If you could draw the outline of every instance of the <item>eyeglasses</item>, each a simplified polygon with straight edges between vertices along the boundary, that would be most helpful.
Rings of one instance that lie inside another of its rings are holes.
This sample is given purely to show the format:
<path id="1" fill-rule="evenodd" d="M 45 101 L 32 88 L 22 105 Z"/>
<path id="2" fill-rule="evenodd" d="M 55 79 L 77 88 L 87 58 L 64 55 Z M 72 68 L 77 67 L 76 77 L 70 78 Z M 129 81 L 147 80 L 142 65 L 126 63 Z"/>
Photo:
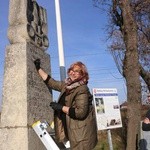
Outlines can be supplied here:
<path id="1" fill-rule="evenodd" d="M 80 75 L 81 71 L 79 70 L 70 70 L 75 73 L 79 73 Z"/>

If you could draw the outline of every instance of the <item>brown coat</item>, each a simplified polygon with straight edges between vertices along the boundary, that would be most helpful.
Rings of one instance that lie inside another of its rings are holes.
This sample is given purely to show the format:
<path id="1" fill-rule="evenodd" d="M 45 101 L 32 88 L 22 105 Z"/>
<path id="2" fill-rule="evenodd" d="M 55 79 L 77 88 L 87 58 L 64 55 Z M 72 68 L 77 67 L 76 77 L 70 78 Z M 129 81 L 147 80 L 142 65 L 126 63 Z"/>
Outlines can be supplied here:
<path id="1" fill-rule="evenodd" d="M 96 124 L 95 111 L 93 105 L 89 105 L 92 104 L 92 96 L 89 91 L 87 85 L 82 85 L 80 86 L 75 88 L 71 90 L 69 94 L 65 96 L 65 104 L 66 106 L 75 108 L 75 115 L 77 119 L 73 119 L 68 115 L 66 115 L 66 125 L 68 134 L 68 138 L 70 142 L 71 148 L 71 150 L 92 150 L 95 146 L 97 143 L 97 131 Z M 56 137 L 58 141 L 65 141 L 65 139 L 64 128 L 62 124 L 61 118 L 60 116 L 59 118 L 57 113 L 54 117 Z M 48 83 L 49 86 L 53 89 L 61 92 L 59 97 L 58 102 L 60 102 L 62 98 L 65 91 L 64 84 L 63 82 L 57 81 L 51 78 Z"/>

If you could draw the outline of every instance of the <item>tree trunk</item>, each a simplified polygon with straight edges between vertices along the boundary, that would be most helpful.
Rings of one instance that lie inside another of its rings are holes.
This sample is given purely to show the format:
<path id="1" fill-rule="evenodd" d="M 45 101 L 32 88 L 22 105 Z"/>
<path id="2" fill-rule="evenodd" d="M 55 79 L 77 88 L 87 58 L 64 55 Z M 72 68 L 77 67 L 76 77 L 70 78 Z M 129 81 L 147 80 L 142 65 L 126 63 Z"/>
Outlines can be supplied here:
<path id="1" fill-rule="evenodd" d="M 126 79 L 127 89 L 128 111 L 127 114 L 128 119 L 127 138 L 127 150 L 136 150 L 136 144 L 137 134 L 139 133 L 140 117 L 141 94 L 141 89 L 140 76 L 139 72 L 140 70 L 139 68 L 137 43 L 138 42 L 137 37 L 137 26 L 134 19 L 132 15 L 132 11 L 131 9 L 129 0 L 120 0 L 120 7 L 122 11 L 123 19 L 123 29 L 122 31 L 126 48 L 124 63 L 123 70 Z"/>

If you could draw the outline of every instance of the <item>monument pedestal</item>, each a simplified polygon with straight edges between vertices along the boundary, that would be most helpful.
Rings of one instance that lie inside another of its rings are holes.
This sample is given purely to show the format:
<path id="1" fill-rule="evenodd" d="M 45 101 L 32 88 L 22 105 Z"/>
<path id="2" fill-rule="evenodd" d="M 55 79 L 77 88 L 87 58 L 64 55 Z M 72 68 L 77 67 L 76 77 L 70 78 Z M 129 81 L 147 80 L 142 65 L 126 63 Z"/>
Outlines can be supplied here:
<path id="1" fill-rule="evenodd" d="M 41 58 L 41 67 L 48 73 L 50 73 L 50 57 L 46 52 L 39 48 L 29 42 L 25 42 L 23 43 L 17 43 L 7 46 L 6 50 L 5 63 L 4 74 L 2 102 L 2 107 L 0 127 L 0 149 L 3 150 L 45 150 L 44 146 L 32 128 L 32 124 L 38 120 L 42 121 L 45 120 L 50 123 L 53 119 L 53 110 L 48 106 L 52 100 L 52 96 L 50 91 L 45 84 L 42 79 L 37 72 L 34 63 L 34 59 Z"/>

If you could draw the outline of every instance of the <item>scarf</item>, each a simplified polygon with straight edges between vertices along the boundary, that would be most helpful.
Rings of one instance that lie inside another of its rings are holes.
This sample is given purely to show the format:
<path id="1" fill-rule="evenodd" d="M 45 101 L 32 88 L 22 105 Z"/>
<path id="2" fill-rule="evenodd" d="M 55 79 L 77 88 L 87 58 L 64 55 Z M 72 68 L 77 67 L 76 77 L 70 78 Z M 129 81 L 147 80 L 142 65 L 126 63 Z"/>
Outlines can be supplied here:
<path id="1" fill-rule="evenodd" d="M 65 81 L 66 86 L 66 90 L 69 91 L 77 87 L 88 83 L 87 82 L 85 79 L 85 78 L 78 79 L 74 81 L 71 80 L 71 78 L 66 78 Z"/>

